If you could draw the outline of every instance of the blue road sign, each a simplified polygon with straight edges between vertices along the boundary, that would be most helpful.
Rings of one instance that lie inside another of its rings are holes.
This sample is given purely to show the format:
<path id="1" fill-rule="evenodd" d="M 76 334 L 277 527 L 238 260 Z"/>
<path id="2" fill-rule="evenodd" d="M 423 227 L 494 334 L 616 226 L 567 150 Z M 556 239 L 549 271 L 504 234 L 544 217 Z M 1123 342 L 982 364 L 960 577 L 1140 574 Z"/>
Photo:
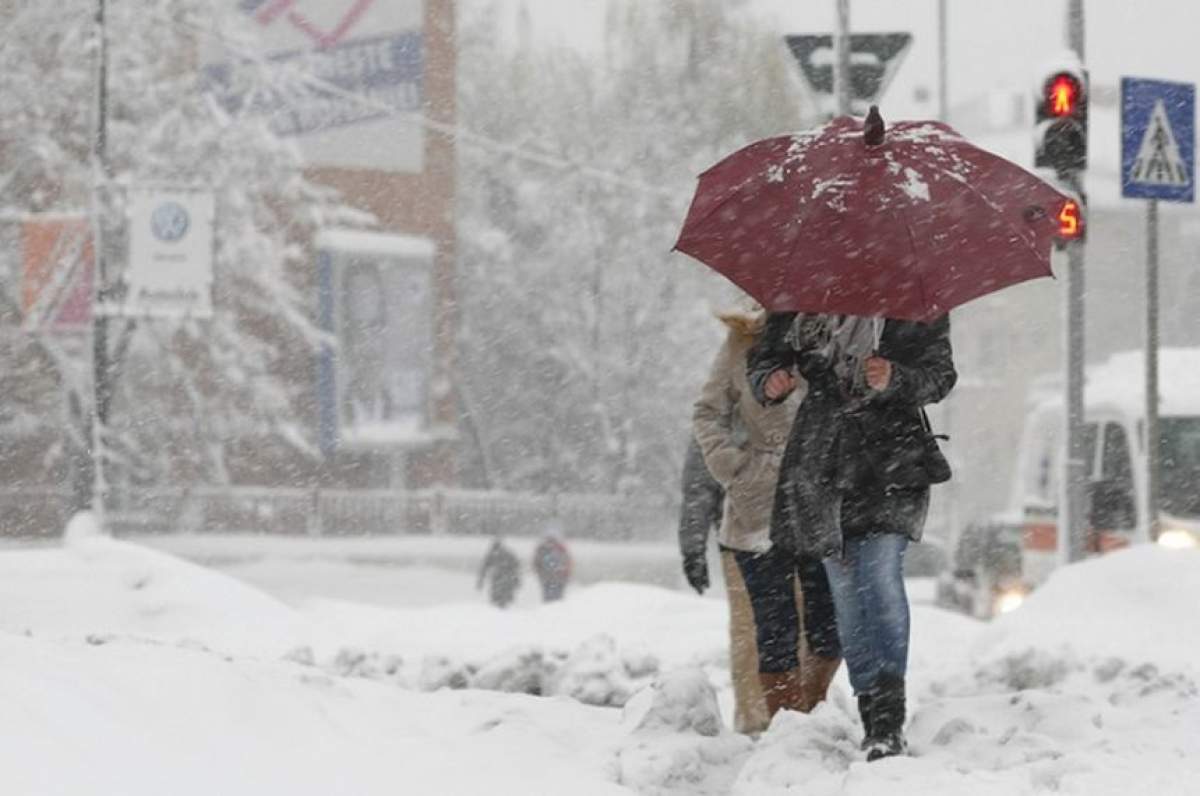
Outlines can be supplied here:
<path id="1" fill-rule="evenodd" d="M 1193 203 L 1195 192 L 1195 86 L 1191 84 L 1123 77 L 1121 85 L 1122 105 L 1122 196 L 1129 198 L 1141 198 Z"/>

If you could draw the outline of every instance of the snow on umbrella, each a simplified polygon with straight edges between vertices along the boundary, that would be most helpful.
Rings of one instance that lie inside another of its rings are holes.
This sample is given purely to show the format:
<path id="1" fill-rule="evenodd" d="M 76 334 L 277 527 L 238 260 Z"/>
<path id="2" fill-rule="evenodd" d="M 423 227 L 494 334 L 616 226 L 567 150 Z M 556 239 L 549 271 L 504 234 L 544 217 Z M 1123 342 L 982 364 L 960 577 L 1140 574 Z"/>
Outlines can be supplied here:
<path id="1" fill-rule="evenodd" d="M 933 121 L 899 122 L 886 129 L 875 107 L 865 120 L 841 116 L 814 131 L 762 140 L 737 151 L 703 173 L 675 248 L 713 267 L 772 311 L 826 312 L 927 322 L 972 299 L 1022 281 L 1050 274 L 1050 249 L 1057 232 L 1056 213 L 1069 198 L 1027 170 L 970 143 L 949 126 Z"/>

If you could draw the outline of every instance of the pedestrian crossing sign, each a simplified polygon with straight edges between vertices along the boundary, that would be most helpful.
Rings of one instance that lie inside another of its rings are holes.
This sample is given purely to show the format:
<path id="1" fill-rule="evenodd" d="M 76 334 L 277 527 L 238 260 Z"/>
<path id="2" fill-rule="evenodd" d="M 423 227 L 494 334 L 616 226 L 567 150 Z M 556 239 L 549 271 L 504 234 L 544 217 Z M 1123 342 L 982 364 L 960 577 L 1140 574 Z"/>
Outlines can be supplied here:
<path id="1" fill-rule="evenodd" d="M 1122 78 L 1122 195 L 1128 198 L 1143 198 L 1182 202 L 1194 202 L 1195 164 L 1195 89 L 1193 84 L 1131 78 Z"/>

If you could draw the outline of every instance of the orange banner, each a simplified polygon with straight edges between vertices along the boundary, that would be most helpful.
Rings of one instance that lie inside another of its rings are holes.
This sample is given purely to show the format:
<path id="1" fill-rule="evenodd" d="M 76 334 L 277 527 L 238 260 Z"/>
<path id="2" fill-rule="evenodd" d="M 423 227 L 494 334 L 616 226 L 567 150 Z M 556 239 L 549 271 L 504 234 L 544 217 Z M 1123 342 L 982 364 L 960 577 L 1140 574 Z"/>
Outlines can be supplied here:
<path id="1" fill-rule="evenodd" d="M 86 327 L 91 321 L 93 295 L 94 253 L 91 223 L 87 217 L 60 216 L 51 218 L 26 220 L 22 224 L 22 276 L 21 303 L 25 327 L 30 328 L 68 330 Z"/>

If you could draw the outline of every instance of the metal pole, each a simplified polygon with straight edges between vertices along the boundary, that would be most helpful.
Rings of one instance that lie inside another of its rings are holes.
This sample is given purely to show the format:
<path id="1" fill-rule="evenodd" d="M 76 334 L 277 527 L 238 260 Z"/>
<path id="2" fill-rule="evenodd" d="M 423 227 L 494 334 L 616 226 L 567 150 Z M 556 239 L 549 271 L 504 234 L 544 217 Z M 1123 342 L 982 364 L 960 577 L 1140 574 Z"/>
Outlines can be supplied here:
<path id="1" fill-rule="evenodd" d="M 1068 16 L 1067 39 L 1068 48 L 1075 52 L 1081 63 L 1085 61 L 1085 33 L 1083 0 L 1068 0 Z"/>
<path id="2" fill-rule="evenodd" d="M 837 0 L 836 25 L 834 39 L 835 61 L 833 78 L 836 103 L 836 111 L 838 115 L 847 115 L 851 112 L 850 69 L 850 45 L 849 0 Z"/>
<path id="3" fill-rule="evenodd" d="M 1159 264 L 1158 201 L 1153 199 L 1147 203 L 1146 329 L 1145 378 L 1146 385 L 1145 440 L 1147 455 L 1147 485 L 1146 496 L 1148 532 L 1151 540 L 1157 540 L 1160 527 L 1159 503 L 1160 484 L 1159 387 L 1158 381 L 1159 337 Z"/>
<path id="4" fill-rule="evenodd" d="M 1084 395 L 1085 365 L 1085 335 L 1084 328 L 1085 298 L 1084 253 L 1082 241 L 1076 240 L 1068 243 L 1068 270 L 1066 308 L 1066 351 L 1067 367 L 1066 390 L 1067 447 L 1065 487 L 1067 492 L 1065 526 L 1067 533 L 1066 558 L 1069 563 L 1085 558 L 1087 550 L 1088 521 L 1086 492 L 1089 464 L 1084 434 L 1085 418 Z M 1069 180 L 1073 190 L 1078 191 L 1080 180 L 1077 174 Z"/>
<path id="5" fill-rule="evenodd" d="M 1086 487 L 1088 474 L 1087 452 L 1084 437 L 1085 412 L 1084 399 L 1085 333 L 1085 253 L 1083 241 L 1077 239 L 1068 244 L 1068 273 L 1065 321 L 1066 377 L 1065 381 L 1066 441 L 1063 511 L 1060 524 L 1060 555 L 1064 555 L 1067 562 L 1079 561 L 1086 555 L 1088 527 Z M 1068 0 L 1067 43 L 1083 63 L 1085 50 L 1083 0 Z M 1078 196 L 1083 194 L 1083 172 L 1074 172 L 1064 176 L 1070 187 Z M 1063 531 L 1066 535 L 1066 545 L 1061 544 Z"/>
<path id="6" fill-rule="evenodd" d="M 95 264 L 93 293 L 92 356 L 93 378 L 92 445 L 91 455 L 93 475 L 92 510 L 100 529 L 104 529 L 107 485 L 104 464 L 105 433 L 111 399 L 110 371 L 108 349 L 107 321 L 104 310 L 106 275 L 105 251 L 102 232 L 104 191 L 109 178 L 109 167 L 107 157 L 107 75 L 106 0 L 97 0 L 96 14 L 97 62 L 93 180 L 93 253 Z"/>
<path id="7" fill-rule="evenodd" d="M 948 77 L 947 4 L 947 0 L 938 0 L 937 6 L 938 42 L 938 119 L 944 122 L 949 122 Z M 946 506 L 946 530 L 948 539 L 955 539 L 960 529 L 960 502 L 962 495 L 959 486 L 959 479 L 955 478 L 945 484 Z M 953 392 L 942 404 L 942 427 L 943 433 L 954 439 L 957 432 L 954 426 L 957 397 Z"/>
<path id="8" fill-rule="evenodd" d="M 949 122 L 948 79 L 948 52 L 947 29 L 947 0 L 938 0 L 938 56 L 939 60 L 938 73 L 938 118 L 944 122 Z"/>

